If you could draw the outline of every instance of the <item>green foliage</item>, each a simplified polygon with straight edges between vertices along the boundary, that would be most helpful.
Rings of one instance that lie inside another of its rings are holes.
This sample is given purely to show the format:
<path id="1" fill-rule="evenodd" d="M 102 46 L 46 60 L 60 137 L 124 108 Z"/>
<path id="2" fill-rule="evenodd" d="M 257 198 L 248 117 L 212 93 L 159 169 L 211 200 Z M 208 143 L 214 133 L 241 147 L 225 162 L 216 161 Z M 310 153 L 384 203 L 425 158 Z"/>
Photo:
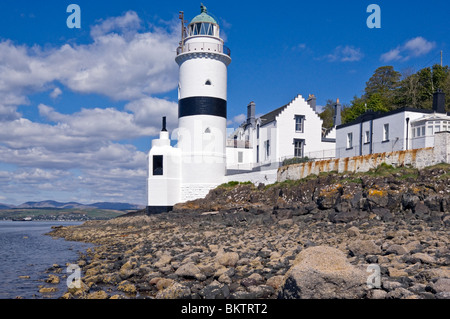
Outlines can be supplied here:
<path id="1" fill-rule="evenodd" d="M 326 104 L 323 110 L 319 115 L 319 116 L 323 121 L 322 127 L 328 129 L 332 128 L 334 123 L 333 119 L 334 115 L 334 101 L 330 99 L 328 99 Z"/>
<path id="2" fill-rule="evenodd" d="M 372 76 L 366 84 L 365 93 L 366 98 L 370 98 L 370 96 L 376 93 L 380 94 L 384 98 L 389 99 L 392 95 L 392 91 L 394 91 L 398 86 L 401 75 L 399 72 L 395 71 L 392 66 L 384 66 L 377 68 Z"/>
<path id="3" fill-rule="evenodd" d="M 282 164 L 282 166 L 288 165 L 301 163 L 305 163 L 310 161 L 313 160 L 307 157 L 295 157 L 293 158 L 285 159 Z"/>
<path id="4" fill-rule="evenodd" d="M 448 66 L 441 66 L 437 64 L 431 67 L 427 67 L 415 72 L 410 69 L 406 69 L 402 74 L 394 70 L 393 66 L 384 66 L 377 68 L 372 76 L 366 84 L 365 92 L 361 97 L 355 96 L 349 107 L 344 108 L 342 115 L 343 124 L 353 121 L 361 115 L 370 110 L 378 112 L 385 112 L 403 107 L 409 107 L 425 109 L 431 109 L 433 94 L 438 88 L 443 90 L 446 95 L 446 110 L 450 111 L 450 70 Z"/>
<path id="5" fill-rule="evenodd" d="M 243 182 L 233 181 L 231 181 L 227 183 L 224 183 L 218 186 L 218 187 L 223 188 L 233 188 L 237 186 L 238 185 L 253 185 L 253 183 L 249 181 Z"/>

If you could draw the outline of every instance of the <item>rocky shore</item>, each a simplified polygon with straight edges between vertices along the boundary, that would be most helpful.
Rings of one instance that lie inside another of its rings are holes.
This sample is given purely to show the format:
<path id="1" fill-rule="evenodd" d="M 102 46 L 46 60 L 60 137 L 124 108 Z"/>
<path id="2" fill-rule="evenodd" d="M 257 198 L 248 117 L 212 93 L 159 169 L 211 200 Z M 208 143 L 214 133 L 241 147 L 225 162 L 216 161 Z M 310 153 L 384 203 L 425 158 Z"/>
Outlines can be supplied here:
<path id="1" fill-rule="evenodd" d="M 384 299 L 450 299 L 450 172 L 449 165 L 439 165 L 419 171 L 410 168 L 396 169 L 384 166 L 363 175 L 330 174 L 265 186 L 260 185 L 228 183 L 213 190 L 203 199 L 177 205 L 172 213 L 146 216 L 141 212 L 106 221 L 89 221 L 80 226 L 55 228 L 50 235 L 76 241 L 95 243 L 94 247 L 81 256 L 78 262 L 83 274 L 81 289 L 68 289 L 62 298 L 174 298 L 213 299 L 218 298 L 241 299 L 309 298 Z"/>

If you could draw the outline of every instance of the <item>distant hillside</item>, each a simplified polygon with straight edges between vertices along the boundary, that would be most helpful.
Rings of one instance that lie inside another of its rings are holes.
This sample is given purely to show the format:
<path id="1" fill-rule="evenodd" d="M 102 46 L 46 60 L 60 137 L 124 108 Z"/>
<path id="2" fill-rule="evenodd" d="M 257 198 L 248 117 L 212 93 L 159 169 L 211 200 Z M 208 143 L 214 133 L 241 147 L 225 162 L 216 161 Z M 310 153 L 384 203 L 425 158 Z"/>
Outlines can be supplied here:
<path id="1" fill-rule="evenodd" d="M 83 204 L 75 202 L 59 202 L 51 200 L 35 202 L 27 202 L 17 206 L 13 205 L 5 204 L 0 203 L 0 209 L 14 209 L 12 208 L 21 209 L 32 209 L 36 208 L 59 209 L 90 209 L 94 208 L 108 210 L 135 210 L 144 208 L 144 206 L 134 204 L 124 203 L 105 202 L 101 202 L 90 204 Z"/>

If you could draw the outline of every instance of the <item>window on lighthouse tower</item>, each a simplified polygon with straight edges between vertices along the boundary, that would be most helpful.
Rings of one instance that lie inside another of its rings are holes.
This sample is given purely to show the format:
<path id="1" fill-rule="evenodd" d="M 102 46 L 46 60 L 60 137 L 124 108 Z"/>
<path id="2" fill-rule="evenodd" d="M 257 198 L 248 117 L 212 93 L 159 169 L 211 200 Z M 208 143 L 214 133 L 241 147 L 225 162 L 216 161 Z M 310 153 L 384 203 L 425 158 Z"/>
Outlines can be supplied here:
<path id="1" fill-rule="evenodd" d="M 206 35 L 213 36 L 214 32 L 214 25 L 210 23 L 206 23 L 202 22 L 204 23 L 195 23 L 190 26 L 189 29 L 190 36 L 199 35 Z"/>

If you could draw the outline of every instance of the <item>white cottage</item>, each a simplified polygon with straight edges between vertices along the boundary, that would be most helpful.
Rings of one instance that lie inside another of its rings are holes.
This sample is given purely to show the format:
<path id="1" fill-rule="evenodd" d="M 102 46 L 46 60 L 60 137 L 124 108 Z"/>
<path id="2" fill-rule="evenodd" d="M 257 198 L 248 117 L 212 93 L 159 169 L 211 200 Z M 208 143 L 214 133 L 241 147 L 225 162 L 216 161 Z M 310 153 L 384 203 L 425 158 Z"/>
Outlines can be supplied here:
<path id="1" fill-rule="evenodd" d="M 445 94 L 439 90 L 433 96 L 433 110 L 418 109 L 406 107 L 384 113 L 369 111 L 359 117 L 355 120 L 349 123 L 338 125 L 336 129 L 336 157 L 341 158 L 396 151 L 429 147 L 434 146 L 434 134 L 437 132 L 450 130 L 450 118 L 445 111 Z"/>
<path id="2" fill-rule="evenodd" d="M 255 103 L 251 102 L 247 108 L 247 120 L 228 137 L 227 144 L 227 169 L 229 180 L 233 179 L 233 175 L 247 171 L 274 170 L 286 159 L 296 157 L 305 157 L 318 159 L 335 157 L 335 128 L 322 134 L 322 120 L 316 111 L 316 96 L 310 95 L 307 101 L 299 95 L 289 103 L 266 114 L 257 118 L 255 116 Z"/>

